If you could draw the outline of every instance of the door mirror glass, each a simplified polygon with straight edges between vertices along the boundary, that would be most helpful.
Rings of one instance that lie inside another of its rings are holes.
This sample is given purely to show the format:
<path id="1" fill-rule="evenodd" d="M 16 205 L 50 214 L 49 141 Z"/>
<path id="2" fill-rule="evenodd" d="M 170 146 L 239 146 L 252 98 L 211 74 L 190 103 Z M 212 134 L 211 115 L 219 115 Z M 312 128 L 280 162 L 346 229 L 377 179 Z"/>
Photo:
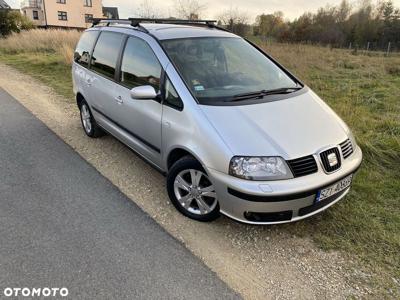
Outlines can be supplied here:
<path id="1" fill-rule="evenodd" d="M 131 98 L 134 99 L 148 100 L 152 100 L 157 98 L 157 94 L 155 90 L 152 86 L 148 85 L 144 85 L 146 86 L 139 86 L 131 89 Z"/>

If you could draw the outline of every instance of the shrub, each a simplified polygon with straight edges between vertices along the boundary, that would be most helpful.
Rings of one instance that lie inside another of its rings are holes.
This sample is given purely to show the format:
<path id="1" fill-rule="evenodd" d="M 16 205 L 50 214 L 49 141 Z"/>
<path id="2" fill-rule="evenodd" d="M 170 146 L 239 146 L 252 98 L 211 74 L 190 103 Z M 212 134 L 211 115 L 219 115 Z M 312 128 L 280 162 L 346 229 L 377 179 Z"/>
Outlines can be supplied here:
<path id="1" fill-rule="evenodd" d="M 34 28 L 34 26 L 32 22 L 18 11 L 6 10 L 1 10 L 0 13 L 0 37 L 4 37 L 9 35 L 13 32 L 20 32 L 21 30 L 25 30 Z"/>

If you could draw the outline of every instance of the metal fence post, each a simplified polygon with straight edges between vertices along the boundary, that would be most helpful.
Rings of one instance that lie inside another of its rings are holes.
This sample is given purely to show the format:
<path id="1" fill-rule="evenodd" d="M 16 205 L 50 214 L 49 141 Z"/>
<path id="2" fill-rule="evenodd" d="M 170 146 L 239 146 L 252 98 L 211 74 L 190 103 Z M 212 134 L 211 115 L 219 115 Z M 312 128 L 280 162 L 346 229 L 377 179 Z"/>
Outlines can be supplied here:
<path id="1" fill-rule="evenodd" d="M 391 46 L 391 42 L 388 42 L 387 54 L 385 55 L 389 56 Z"/>

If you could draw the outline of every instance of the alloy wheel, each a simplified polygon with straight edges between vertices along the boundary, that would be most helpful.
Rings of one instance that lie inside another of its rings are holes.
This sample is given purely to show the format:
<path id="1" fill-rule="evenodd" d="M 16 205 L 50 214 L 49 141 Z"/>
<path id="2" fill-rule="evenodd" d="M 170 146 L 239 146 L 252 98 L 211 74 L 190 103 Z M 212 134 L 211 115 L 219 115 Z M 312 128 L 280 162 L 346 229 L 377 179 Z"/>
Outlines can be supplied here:
<path id="1" fill-rule="evenodd" d="M 205 215 L 213 211 L 218 203 L 215 189 L 208 177 L 204 172 L 194 169 L 188 169 L 180 172 L 176 177 L 174 183 L 174 192 L 178 201 L 182 207 L 191 213 L 198 215 Z"/>
<path id="2" fill-rule="evenodd" d="M 81 108 L 81 115 L 83 126 L 85 130 L 88 134 L 91 132 L 92 128 L 92 124 L 90 112 L 88 106 L 85 104 L 83 104 Z"/>

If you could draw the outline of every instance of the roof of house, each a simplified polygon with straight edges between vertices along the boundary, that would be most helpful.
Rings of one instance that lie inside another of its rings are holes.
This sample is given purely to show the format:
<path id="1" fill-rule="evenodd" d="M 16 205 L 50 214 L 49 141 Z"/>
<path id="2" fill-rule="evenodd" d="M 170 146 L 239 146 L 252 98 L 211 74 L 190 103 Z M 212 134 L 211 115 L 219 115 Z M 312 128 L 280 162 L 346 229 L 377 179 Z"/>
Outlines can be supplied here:
<path id="1" fill-rule="evenodd" d="M 0 8 L 7 9 L 11 9 L 11 8 L 4 0 L 0 0 Z"/>

